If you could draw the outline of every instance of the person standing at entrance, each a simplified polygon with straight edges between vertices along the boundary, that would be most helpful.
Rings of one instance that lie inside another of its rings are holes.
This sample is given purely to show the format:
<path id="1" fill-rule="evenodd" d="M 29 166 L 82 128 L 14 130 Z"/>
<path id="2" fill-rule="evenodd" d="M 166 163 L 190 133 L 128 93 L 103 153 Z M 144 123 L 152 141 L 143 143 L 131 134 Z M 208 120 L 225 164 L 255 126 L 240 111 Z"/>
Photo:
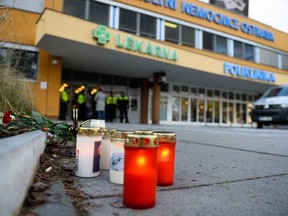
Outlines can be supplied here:
<path id="1" fill-rule="evenodd" d="M 77 96 L 77 106 L 79 110 L 79 112 L 78 119 L 81 120 L 85 120 L 86 118 L 86 97 L 83 91 L 81 91 Z"/>
<path id="2" fill-rule="evenodd" d="M 117 100 L 117 99 L 113 94 L 113 92 L 110 92 L 110 94 L 106 99 L 106 106 L 107 114 L 106 112 L 107 121 L 109 122 L 113 122 L 113 121 L 116 116 Z"/>
<path id="3" fill-rule="evenodd" d="M 124 92 L 121 92 L 121 94 L 119 98 L 118 96 L 117 103 L 120 114 L 120 120 L 121 124 L 123 121 L 123 117 L 125 117 L 126 124 L 127 123 L 129 123 L 128 115 L 129 101 L 128 96 L 126 96 Z"/>
<path id="4" fill-rule="evenodd" d="M 97 93 L 96 94 L 94 98 L 96 110 L 96 118 L 98 119 L 105 120 L 105 108 L 106 98 L 106 94 L 101 90 L 103 89 L 99 88 Z"/>
<path id="5" fill-rule="evenodd" d="M 66 88 L 64 88 L 64 89 L 60 94 L 60 114 L 59 119 L 62 120 L 66 120 L 66 116 L 69 100 L 69 93 L 68 93 Z"/>

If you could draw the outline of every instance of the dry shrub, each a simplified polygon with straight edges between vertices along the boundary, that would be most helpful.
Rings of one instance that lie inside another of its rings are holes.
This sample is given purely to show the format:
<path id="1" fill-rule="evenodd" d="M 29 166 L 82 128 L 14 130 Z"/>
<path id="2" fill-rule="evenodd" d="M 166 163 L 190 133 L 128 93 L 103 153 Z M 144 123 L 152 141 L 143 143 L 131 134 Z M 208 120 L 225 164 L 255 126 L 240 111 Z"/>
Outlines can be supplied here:
<path id="1" fill-rule="evenodd" d="M 33 109 L 33 100 L 31 91 L 30 87 L 26 81 L 25 82 L 25 78 L 15 71 L 14 68 L 4 67 L 6 66 L 0 65 L 0 111 L 11 111 L 14 113 L 22 113 L 20 112 L 30 113 Z"/>
<path id="2" fill-rule="evenodd" d="M 11 111 L 14 113 L 19 113 L 23 112 L 30 113 L 33 109 L 33 100 L 31 92 L 30 87 L 21 72 L 22 71 L 16 71 L 17 64 L 20 60 L 20 56 L 11 56 L 6 54 L 8 49 L 13 50 L 13 48 L 6 48 L 5 44 L 8 36 L 12 32 L 8 32 L 9 26 L 12 23 L 9 17 L 9 13 L 11 9 L 9 6 L 5 6 L 6 0 L 0 0 L 0 112 Z M 13 67 L 10 66 L 11 58 L 17 59 Z M 14 52 L 7 52 L 12 53 Z"/>

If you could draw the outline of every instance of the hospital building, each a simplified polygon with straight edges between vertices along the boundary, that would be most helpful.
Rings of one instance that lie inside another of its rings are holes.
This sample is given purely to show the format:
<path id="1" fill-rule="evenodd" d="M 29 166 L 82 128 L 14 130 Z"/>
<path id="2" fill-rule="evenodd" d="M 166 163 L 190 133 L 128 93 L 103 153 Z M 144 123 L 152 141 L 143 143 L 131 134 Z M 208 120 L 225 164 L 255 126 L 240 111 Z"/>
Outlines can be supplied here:
<path id="1" fill-rule="evenodd" d="M 62 86 L 67 85 L 70 98 L 67 118 L 71 118 L 72 109 L 75 105 L 75 95 L 81 90 L 85 93 L 88 119 L 91 111 L 93 95 L 100 86 L 107 95 L 112 92 L 118 97 L 123 90 L 129 98 L 130 105 L 128 110 L 130 123 L 142 124 L 180 124 L 249 127 L 253 125 L 249 114 L 254 101 L 269 87 L 288 83 L 288 35 L 267 25 L 216 5 L 194 0 L 47 0 L 31 1 L 1 1 L 1 13 L 7 12 L 5 28 L 6 34 L 2 34 L 1 58 L 9 57 L 9 52 L 17 53 L 24 59 L 19 65 L 31 87 L 36 111 L 48 117 L 58 118 L 60 110 L 60 92 Z"/>

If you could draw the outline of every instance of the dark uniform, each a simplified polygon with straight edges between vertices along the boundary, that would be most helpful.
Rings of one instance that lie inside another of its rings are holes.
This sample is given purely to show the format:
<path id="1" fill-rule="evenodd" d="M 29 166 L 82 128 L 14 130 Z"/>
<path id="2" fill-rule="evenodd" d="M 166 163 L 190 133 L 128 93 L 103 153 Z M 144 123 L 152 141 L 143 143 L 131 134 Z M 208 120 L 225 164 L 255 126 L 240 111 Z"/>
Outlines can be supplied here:
<path id="1" fill-rule="evenodd" d="M 106 99 L 106 106 L 107 112 L 106 110 L 107 115 L 106 115 L 108 123 L 109 122 L 113 122 L 114 118 L 115 120 L 116 114 L 117 102 L 117 98 L 114 96 L 112 92 L 111 92 L 109 96 Z"/>
<path id="2" fill-rule="evenodd" d="M 86 98 L 83 92 L 80 92 L 77 96 L 77 103 L 79 111 L 79 116 L 78 114 L 79 120 L 85 120 L 86 118 Z"/>
<path id="3" fill-rule="evenodd" d="M 69 100 L 69 94 L 66 90 L 65 88 L 61 93 L 60 96 L 60 114 L 59 119 L 62 120 L 66 120 L 66 114 L 68 106 Z"/>
<path id="4" fill-rule="evenodd" d="M 125 117 L 126 124 L 127 123 L 129 123 L 128 114 L 129 102 L 128 96 L 125 96 L 124 92 L 121 92 L 121 96 L 119 98 L 118 96 L 117 103 L 120 114 L 120 120 L 121 124 L 123 121 L 123 117 Z"/>

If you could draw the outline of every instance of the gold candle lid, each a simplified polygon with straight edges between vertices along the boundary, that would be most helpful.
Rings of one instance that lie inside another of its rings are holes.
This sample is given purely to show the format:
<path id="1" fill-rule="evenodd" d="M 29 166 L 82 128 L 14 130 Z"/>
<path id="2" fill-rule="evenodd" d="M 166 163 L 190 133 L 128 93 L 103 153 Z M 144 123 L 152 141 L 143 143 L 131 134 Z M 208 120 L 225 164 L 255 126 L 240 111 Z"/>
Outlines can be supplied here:
<path id="1" fill-rule="evenodd" d="M 125 144 L 126 147 L 134 147 L 151 148 L 157 148 L 158 146 L 158 139 L 157 135 L 138 134 L 130 134 L 126 136 L 128 137 L 127 138 Z"/>
<path id="2" fill-rule="evenodd" d="M 115 131 L 111 131 L 111 141 L 124 141 L 127 137 L 128 134 L 132 134 L 134 133 L 133 131 L 119 130 L 113 130 Z"/>
<path id="3" fill-rule="evenodd" d="M 103 137 L 110 137 L 112 132 L 117 130 L 118 129 L 114 128 L 111 129 L 107 127 L 100 127 L 100 132 Z"/>
<path id="4" fill-rule="evenodd" d="M 100 128 L 88 128 L 80 127 L 78 130 L 77 136 L 78 135 L 93 136 L 101 136 Z"/>
<path id="5" fill-rule="evenodd" d="M 152 135 L 153 131 L 151 130 L 135 130 L 134 133 L 137 134 L 150 135 Z"/>
<path id="6" fill-rule="evenodd" d="M 165 131 L 155 131 L 154 130 L 153 135 L 157 135 L 158 137 L 159 142 L 176 142 L 176 134 L 175 132 Z"/>

